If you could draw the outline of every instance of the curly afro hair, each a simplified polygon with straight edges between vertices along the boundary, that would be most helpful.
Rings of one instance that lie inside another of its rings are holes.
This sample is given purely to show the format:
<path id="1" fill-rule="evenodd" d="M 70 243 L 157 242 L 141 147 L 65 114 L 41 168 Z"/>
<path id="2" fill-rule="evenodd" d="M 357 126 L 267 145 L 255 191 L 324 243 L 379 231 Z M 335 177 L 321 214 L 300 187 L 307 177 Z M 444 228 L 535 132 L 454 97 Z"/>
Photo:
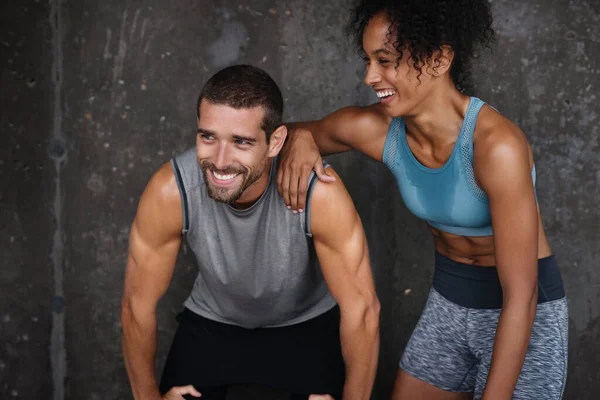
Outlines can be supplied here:
<path id="1" fill-rule="evenodd" d="M 478 57 L 477 50 L 489 46 L 495 41 L 492 25 L 491 7 L 488 0 L 361 0 L 353 10 L 351 20 L 348 26 L 349 33 L 354 37 L 354 44 L 359 54 L 364 55 L 362 48 L 362 38 L 364 30 L 372 17 L 381 12 L 385 12 L 391 24 L 389 36 L 401 59 L 405 50 L 411 54 L 407 61 L 421 74 L 421 67 L 428 61 L 435 61 L 434 54 L 444 46 L 451 46 L 455 56 L 449 73 L 458 90 L 470 89 L 471 62 Z"/>

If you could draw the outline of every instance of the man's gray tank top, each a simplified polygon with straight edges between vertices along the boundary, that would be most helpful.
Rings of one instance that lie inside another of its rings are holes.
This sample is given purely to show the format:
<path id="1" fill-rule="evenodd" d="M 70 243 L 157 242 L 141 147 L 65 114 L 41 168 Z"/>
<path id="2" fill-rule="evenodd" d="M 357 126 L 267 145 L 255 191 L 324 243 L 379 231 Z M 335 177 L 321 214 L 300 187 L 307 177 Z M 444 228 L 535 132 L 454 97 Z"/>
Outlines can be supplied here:
<path id="1" fill-rule="evenodd" d="M 288 209 L 279 193 L 275 182 L 277 163 L 273 159 L 266 191 L 249 209 L 239 210 L 227 204 L 215 201 L 209 197 L 202 172 L 197 162 L 195 149 L 193 148 L 171 160 L 172 166 L 181 195 L 183 216 L 183 235 L 196 257 L 199 271 L 191 293 L 183 306 L 208 319 L 249 328 L 285 326 L 308 320 L 322 314 L 336 305 L 325 283 L 311 238 L 309 208 L 303 213 L 294 214 Z M 313 173 L 308 185 L 312 188 L 315 178 Z"/>

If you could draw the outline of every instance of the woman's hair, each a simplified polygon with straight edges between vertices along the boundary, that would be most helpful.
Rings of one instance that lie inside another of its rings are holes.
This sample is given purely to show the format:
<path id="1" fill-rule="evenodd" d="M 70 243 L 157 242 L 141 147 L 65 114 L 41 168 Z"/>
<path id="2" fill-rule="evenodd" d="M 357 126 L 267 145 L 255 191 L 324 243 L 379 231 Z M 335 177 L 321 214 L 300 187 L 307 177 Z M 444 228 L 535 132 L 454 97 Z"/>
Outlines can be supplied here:
<path id="1" fill-rule="evenodd" d="M 492 27 L 492 18 L 489 1 L 482 0 L 361 0 L 353 10 L 348 28 L 355 41 L 356 50 L 362 54 L 362 39 L 364 30 L 372 17 L 381 12 L 385 12 L 391 24 L 388 36 L 401 58 L 406 50 L 410 55 L 407 62 L 421 74 L 421 69 L 427 61 L 433 61 L 433 66 L 441 53 L 433 54 L 444 46 L 451 46 L 455 56 L 449 73 L 458 90 L 463 90 L 470 86 L 471 64 L 472 60 L 478 57 L 477 50 L 487 47 L 494 41 L 494 31 Z"/>

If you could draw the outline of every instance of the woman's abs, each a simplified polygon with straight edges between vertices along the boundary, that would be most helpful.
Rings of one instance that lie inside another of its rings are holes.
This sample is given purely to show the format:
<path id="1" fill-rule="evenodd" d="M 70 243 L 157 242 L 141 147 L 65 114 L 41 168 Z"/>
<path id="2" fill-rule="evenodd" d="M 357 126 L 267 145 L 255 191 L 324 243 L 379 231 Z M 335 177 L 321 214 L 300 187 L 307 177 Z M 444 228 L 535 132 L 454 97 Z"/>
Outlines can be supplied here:
<path id="1" fill-rule="evenodd" d="M 445 232 L 428 225 L 428 227 L 432 233 L 434 238 L 435 248 L 441 254 L 457 262 L 473 265 L 482 266 L 493 266 L 497 265 L 495 254 L 494 240 L 493 236 L 471 237 L 461 236 Z M 541 219 L 538 213 L 538 259 L 546 257 L 552 254 L 551 250 L 541 223 Z"/>

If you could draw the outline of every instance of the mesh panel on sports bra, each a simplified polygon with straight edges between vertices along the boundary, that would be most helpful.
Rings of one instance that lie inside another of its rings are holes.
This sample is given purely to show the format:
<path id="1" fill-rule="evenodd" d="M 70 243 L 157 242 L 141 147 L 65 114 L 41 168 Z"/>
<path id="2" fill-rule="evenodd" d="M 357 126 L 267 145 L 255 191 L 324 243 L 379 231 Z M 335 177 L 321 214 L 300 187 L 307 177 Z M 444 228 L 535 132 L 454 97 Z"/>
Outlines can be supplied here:
<path id="1" fill-rule="evenodd" d="M 489 200 L 484 190 L 480 188 L 475 179 L 472 160 L 473 144 L 472 139 L 477 115 L 484 102 L 479 99 L 473 97 L 471 101 L 475 102 L 471 108 L 470 106 L 464 121 L 465 127 L 464 125 L 465 134 L 462 136 L 460 152 L 462 160 L 463 171 L 469 187 L 472 193 L 479 199 L 485 202 Z"/>

